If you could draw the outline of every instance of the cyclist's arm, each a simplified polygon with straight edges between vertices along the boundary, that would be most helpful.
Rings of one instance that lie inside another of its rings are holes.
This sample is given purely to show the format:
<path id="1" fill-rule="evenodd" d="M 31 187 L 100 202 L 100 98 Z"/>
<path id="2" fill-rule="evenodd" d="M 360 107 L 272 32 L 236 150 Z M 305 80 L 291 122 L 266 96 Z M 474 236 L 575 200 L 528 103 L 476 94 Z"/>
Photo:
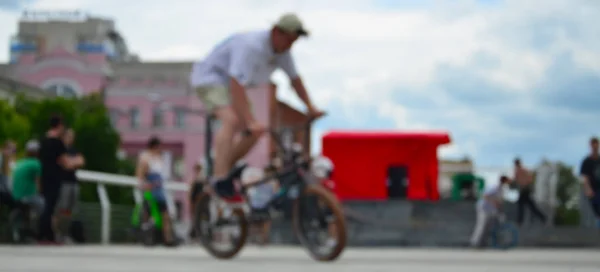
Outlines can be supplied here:
<path id="1" fill-rule="evenodd" d="M 236 112 L 242 119 L 245 123 L 252 121 L 254 118 L 250 110 L 248 99 L 246 92 L 245 86 L 248 86 L 251 82 L 256 62 L 256 54 L 253 54 L 253 50 L 249 45 L 243 44 L 239 44 L 232 48 L 230 67 L 228 69 L 230 77 L 230 84 L 229 84 L 233 107 Z"/>
<path id="2" fill-rule="evenodd" d="M 294 60 L 289 50 L 278 59 L 278 63 L 281 68 L 288 76 L 291 82 L 291 84 L 299 98 L 304 102 L 308 109 L 313 109 L 315 108 L 310 98 L 303 82 L 296 69 Z"/>

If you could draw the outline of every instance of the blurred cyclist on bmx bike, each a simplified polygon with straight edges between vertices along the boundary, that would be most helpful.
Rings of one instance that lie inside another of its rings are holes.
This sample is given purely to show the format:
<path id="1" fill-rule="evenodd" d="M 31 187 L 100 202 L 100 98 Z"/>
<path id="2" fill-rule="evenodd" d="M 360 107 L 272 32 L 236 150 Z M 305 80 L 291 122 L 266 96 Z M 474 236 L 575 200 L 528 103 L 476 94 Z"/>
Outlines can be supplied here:
<path id="1" fill-rule="evenodd" d="M 277 67 L 283 69 L 290 79 L 292 85 L 300 99 L 304 102 L 307 108 L 309 117 L 315 118 L 321 117 L 324 113 L 316 108 L 311 101 L 300 76 L 298 75 L 290 49 L 299 37 L 305 37 L 309 34 L 298 17 L 294 14 L 284 14 L 269 30 L 263 30 L 233 34 L 214 48 L 212 52 L 203 60 L 194 64 L 190 77 L 190 84 L 195 90 L 207 111 L 220 121 L 220 126 L 215 134 L 214 157 L 215 162 L 213 176 L 209 178 L 209 183 L 213 185 L 219 195 L 234 195 L 235 187 L 232 180 L 228 180 L 228 175 L 234 164 L 248 153 L 266 129 L 265 125 L 258 122 L 254 117 L 249 106 L 246 88 L 269 84 L 271 75 Z M 237 141 L 233 141 L 235 134 L 244 131 L 249 132 Z"/>
<path id="2" fill-rule="evenodd" d="M 499 222 L 501 223 L 505 221 L 505 216 L 502 212 L 502 205 L 504 201 L 503 194 L 503 187 L 511 181 L 507 176 L 502 176 L 498 185 L 492 187 L 485 190 L 481 197 L 476 204 L 476 222 L 470 242 L 470 246 L 476 248 L 484 247 L 486 240 L 490 237 L 490 233 L 494 225 Z"/>

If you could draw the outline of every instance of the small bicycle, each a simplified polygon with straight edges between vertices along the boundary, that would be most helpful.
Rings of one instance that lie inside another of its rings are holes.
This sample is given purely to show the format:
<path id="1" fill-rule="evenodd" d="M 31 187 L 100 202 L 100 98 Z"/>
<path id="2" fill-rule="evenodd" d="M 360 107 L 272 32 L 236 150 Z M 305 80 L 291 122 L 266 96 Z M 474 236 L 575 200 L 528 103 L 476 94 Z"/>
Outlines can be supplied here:
<path id="1" fill-rule="evenodd" d="M 15 201 L 14 206 L 12 210 L 9 215 L 8 222 L 10 234 L 10 241 L 15 244 L 27 244 L 36 242 L 37 232 L 37 224 L 39 216 L 29 204 L 18 201 Z"/>
<path id="2" fill-rule="evenodd" d="M 218 183 L 215 188 L 216 193 L 205 193 L 195 201 L 194 226 L 202 244 L 210 254 L 217 258 L 226 259 L 234 257 L 245 245 L 248 235 L 248 224 L 249 210 L 245 201 L 247 189 L 274 180 L 278 180 L 280 191 L 270 201 L 267 206 L 277 210 L 282 210 L 281 202 L 292 201 L 292 221 L 296 236 L 300 242 L 308 251 L 311 257 L 319 261 L 333 261 L 340 256 L 346 244 L 346 222 L 341 204 L 333 194 L 319 184 L 311 173 L 310 164 L 310 159 L 305 156 L 300 148 L 285 147 L 280 140 L 278 130 L 269 129 L 283 156 L 283 168 L 274 174 L 259 181 L 244 185 L 238 190 L 233 190 L 233 184 L 237 184 L 246 165 L 239 165 L 231 171 L 226 180 L 231 182 L 227 189 L 220 188 Z M 313 119 L 300 126 L 305 132 L 305 146 L 310 138 L 309 129 Z M 211 116 L 207 120 L 207 147 L 211 146 Z M 208 171 L 211 171 L 212 162 L 211 158 L 207 155 Z M 231 229 L 228 236 L 223 230 Z M 235 191 L 231 194 L 223 193 L 226 191 Z M 216 244 L 215 238 L 221 242 Z"/>
<path id="3" fill-rule="evenodd" d="M 503 249 L 509 249 L 514 247 L 518 245 L 519 237 L 519 231 L 517 227 L 512 223 L 507 220 L 505 215 L 500 215 L 494 220 L 489 236 L 492 248 Z"/>
<path id="4" fill-rule="evenodd" d="M 136 240 L 147 246 L 153 246 L 164 242 L 163 227 L 163 218 L 157 203 L 151 192 L 143 192 L 143 203 L 135 205 L 131 220 L 131 224 L 133 228 L 134 236 Z"/>

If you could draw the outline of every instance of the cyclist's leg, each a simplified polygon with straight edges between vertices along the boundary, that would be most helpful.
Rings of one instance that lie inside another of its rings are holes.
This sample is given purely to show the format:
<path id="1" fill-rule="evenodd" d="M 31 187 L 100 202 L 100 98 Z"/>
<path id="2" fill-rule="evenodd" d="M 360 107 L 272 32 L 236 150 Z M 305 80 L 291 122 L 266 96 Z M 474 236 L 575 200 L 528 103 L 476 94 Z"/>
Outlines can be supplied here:
<path id="1" fill-rule="evenodd" d="M 481 246 L 485 235 L 486 223 L 488 215 L 481 207 L 477 207 L 476 210 L 476 222 L 470 241 L 470 245 L 473 247 L 477 247 Z"/>
<path id="2" fill-rule="evenodd" d="M 240 136 L 235 143 L 232 151 L 230 167 L 231 169 L 235 164 L 238 161 L 248 154 L 248 153 L 256 143 L 258 141 L 259 137 L 253 134 L 251 135 L 240 135 Z"/>
<path id="3" fill-rule="evenodd" d="M 231 106 L 228 88 L 224 86 L 212 86 L 196 88 L 197 95 L 203 103 L 206 110 L 213 112 L 218 120 L 220 121 L 220 125 L 214 136 L 214 163 L 213 180 L 221 179 L 226 177 L 230 171 L 233 139 L 235 132 L 239 126 L 239 119 Z"/>
<path id="4" fill-rule="evenodd" d="M 248 153 L 260 138 L 261 137 L 254 134 L 248 136 L 244 135 L 235 143 L 232 155 L 232 159 L 231 168 L 238 161 L 248 154 Z M 270 83 L 270 91 L 275 92 L 277 87 L 274 83 Z M 269 105 L 274 109 L 273 105 Z"/>

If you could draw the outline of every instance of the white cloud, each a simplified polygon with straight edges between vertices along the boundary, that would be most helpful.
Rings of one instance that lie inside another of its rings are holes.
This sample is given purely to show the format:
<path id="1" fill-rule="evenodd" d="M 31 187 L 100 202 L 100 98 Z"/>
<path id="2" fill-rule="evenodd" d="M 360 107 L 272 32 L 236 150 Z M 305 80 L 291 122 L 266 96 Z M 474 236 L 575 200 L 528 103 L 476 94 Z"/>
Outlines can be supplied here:
<path id="1" fill-rule="evenodd" d="M 600 10 L 594 1 L 558 0 L 540 0 L 530 1 L 510 0 L 487 5 L 475 0 L 453 1 L 435 1 L 433 5 L 400 9 L 373 6 L 374 2 L 366 0 L 261 0 L 187 1 L 131 0 L 126 2 L 114 0 L 41 0 L 33 8 L 79 9 L 114 18 L 117 25 L 133 50 L 146 60 L 198 60 L 219 41 L 232 32 L 267 27 L 283 12 L 297 11 L 312 31 L 312 37 L 298 43 L 294 49 L 297 64 L 318 106 L 326 108 L 335 103 L 341 105 L 341 112 L 331 113 L 348 123 L 365 121 L 365 112 L 376 111 L 376 116 L 393 120 L 394 127 L 402 129 L 446 129 L 433 127 L 407 108 L 402 99 L 403 92 L 428 92 L 433 103 L 447 105 L 451 103 L 440 91 L 445 86 L 429 86 L 441 65 L 465 66 L 472 62 L 477 54 L 483 52 L 499 60 L 498 66 L 471 72 L 495 83 L 499 88 L 517 95 L 531 91 L 532 87 L 544 79 L 544 73 L 557 53 L 569 49 L 576 49 L 574 59 L 580 64 L 600 71 L 600 55 L 597 49 L 600 42 L 597 27 L 600 23 L 593 12 Z M 548 49 L 538 50 L 519 45 L 521 39 L 514 30 L 520 26 L 527 27 L 532 20 L 548 16 L 570 18 L 585 38 L 586 43 L 574 42 L 564 33 L 556 34 L 563 38 Z M 448 126 L 456 130 L 475 134 L 485 130 L 499 137 L 503 135 L 513 136 L 521 133 L 503 126 L 497 116 L 454 105 L 451 111 L 437 113 L 452 121 Z M 477 152 L 477 142 L 472 139 L 455 139 L 457 143 L 441 152 L 447 156 Z M 302 105 L 287 86 L 284 76 L 280 73 L 274 78 L 284 91 L 279 93 L 283 99 L 297 106 Z M 15 15 L 0 12 L 0 25 L 14 25 L 17 19 Z M 7 35 L 15 30 L 4 27 L 0 31 L 0 44 L 7 44 Z M 534 107 L 524 98 L 516 100 L 513 106 Z M 7 59 L 6 55 L 0 55 L 0 59 Z"/>

